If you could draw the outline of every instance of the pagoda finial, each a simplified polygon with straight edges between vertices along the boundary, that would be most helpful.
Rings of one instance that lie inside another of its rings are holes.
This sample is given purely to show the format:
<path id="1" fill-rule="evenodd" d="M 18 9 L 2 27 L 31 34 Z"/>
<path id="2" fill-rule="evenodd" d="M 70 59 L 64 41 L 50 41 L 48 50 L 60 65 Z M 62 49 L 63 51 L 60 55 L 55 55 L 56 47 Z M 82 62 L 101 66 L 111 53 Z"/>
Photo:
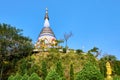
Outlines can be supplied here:
<path id="1" fill-rule="evenodd" d="M 45 17 L 44 19 L 48 19 L 49 20 L 48 12 L 48 8 L 46 8 L 46 12 Z"/>
<path id="2" fill-rule="evenodd" d="M 48 12 L 48 8 L 46 8 L 45 19 L 44 17 L 45 22 L 44 23 L 44 27 L 50 27 L 49 20 Z"/>
<path id="3" fill-rule="evenodd" d="M 46 8 L 46 13 L 48 13 L 48 8 Z"/>

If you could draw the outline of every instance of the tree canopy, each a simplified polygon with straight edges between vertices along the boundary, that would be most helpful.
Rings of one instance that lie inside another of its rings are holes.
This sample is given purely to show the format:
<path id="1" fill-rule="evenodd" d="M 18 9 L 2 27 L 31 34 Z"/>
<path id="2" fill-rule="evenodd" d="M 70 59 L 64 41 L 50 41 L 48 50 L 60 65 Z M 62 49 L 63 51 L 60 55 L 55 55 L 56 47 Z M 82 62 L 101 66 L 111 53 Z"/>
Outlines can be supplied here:
<path id="1" fill-rule="evenodd" d="M 24 57 L 25 56 L 30 55 L 28 54 L 32 51 L 33 47 L 32 42 L 30 41 L 33 41 L 29 38 L 22 35 L 22 31 L 24 30 L 18 29 L 17 28 L 7 24 L 2 23 L 4 24 L 0 24 L 0 67 L 1 71 L 0 78 L 1 79 L 3 75 L 2 73 L 6 71 L 4 70 L 7 70 L 7 68 L 11 68 L 10 65 L 10 63 L 13 67 L 14 65 L 19 59 Z M 11 62 L 12 61 L 14 62 Z"/>
<path id="2" fill-rule="evenodd" d="M 23 56 L 28 55 L 31 50 L 32 52 L 32 45 L 31 41 L 33 41 L 31 39 L 22 35 L 22 30 L 20 29 L 18 29 L 10 25 L 6 24 L 0 24 L 0 59 L 4 59 L 2 58 L 7 59 L 14 59 L 11 57 L 15 56 L 19 57 Z"/>
<path id="3" fill-rule="evenodd" d="M 100 71 L 95 65 L 88 61 L 83 68 L 78 74 L 75 80 L 104 80 L 104 78 L 100 72 Z"/>

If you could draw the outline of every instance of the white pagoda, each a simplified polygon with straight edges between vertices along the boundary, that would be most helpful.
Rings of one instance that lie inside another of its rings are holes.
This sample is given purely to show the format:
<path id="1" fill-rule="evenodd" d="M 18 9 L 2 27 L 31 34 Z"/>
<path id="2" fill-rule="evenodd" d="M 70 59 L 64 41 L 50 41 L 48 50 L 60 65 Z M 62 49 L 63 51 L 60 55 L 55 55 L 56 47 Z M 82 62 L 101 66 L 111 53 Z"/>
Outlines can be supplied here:
<path id="1" fill-rule="evenodd" d="M 48 14 L 48 10 L 46 7 L 46 11 L 44 19 L 44 26 L 41 31 L 39 35 L 38 39 L 35 45 L 35 49 L 46 48 L 50 48 L 55 46 L 56 42 L 56 38 L 51 28 L 50 27 L 49 18 Z"/>

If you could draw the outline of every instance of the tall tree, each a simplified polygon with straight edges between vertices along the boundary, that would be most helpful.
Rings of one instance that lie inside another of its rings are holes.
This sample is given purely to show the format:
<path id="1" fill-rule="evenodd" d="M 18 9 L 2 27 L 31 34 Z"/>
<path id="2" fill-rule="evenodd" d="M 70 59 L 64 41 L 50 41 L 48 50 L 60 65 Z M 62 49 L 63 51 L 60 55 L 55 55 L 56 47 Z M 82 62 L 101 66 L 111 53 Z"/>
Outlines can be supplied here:
<path id="1" fill-rule="evenodd" d="M 68 41 L 71 36 L 73 35 L 71 31 L 70 33 L 66 33 L 64 34 L 64 38 L 66 43 L 66 50 L 68 49 Z M 66 52 L 68 52 L 66 51 Z"/>
<path id="2" fill-rule="evenodd" d="M 74 71 L 73 64 L 71 64 L 70 67 L 70 80 L 74 80 Z"/>
<path id="3" fill-rule="evenodd" d="M 6 63 L 7 62 L 11 61 L 15 61 L 13 66 L 14 66 L 16 61 L 23 57 L 28 55 L 32 50 L 33 46 L 31 41 L 33 41 L 27 37 L 23 36 L 22 34 L 22 30 L 20 29 L 18 29 L 10 25 L 6 24 L 2 23 L 4 24 L 0 24 L 0 67 L 1 70 L 0 73 L 1 71 L 0 76 L 1 79 L 4 71 L 5 73 L 5 70 L 8 70 L 4 67 L 3 67 Z"/>
<path id="4" fill-rule="evenodd" d="M 116 75 L 120 75 L 120 61 L 116 61 L 112 64 L 114 64 L 114 74 Z"/>
<path id="5" fill-rule="evenodd" d="M 55 70 L 51 70 L 48 74 L 45 80 L 62 80 L 62 79 L 59 75 Z"/>
<path id="6" fill-rule="evenodd" d="M 11 57 L 16 56 L 14 57 L 18 56 L 16 57 L 21 57 L 25 56 L 29 54 L 30 51 L 31 53 L 33 46 L 31 41 L 33 41 L 27 37 L 23 36 L 21 32 L 23 31 L 20 29 L 18 29 L 10 25 L 4 24 L 0 24 L 0 48 L 1 46 L 0 50 L 0 54 L 2 58 L 7 59 L 14 59 Z"/>
<path id="7" fill-rule="evenodd" d="M 60 76 L 60 77 L 64 78 L 64 74 L 63 69 L 61 62 L 62 61 L 58 61 L 56 65 L 56 71 Z"/>
<path id="8" fill-rule="evenodd" d="M 26 74 L 23 75 L 21 80 L 28 80 L 29 76 Z"/>
<path id="9" fill-rule="evenodd" d="M 14 76 L 13 80 L 21 80 L 22 78 L 22 76 L 18 73 Z"/>
<path id="10" fill-rule="evenodd" d="M 42 79 L 45 80 L 46 77 L 48 72 L 47 71 L 47 65 L 45 61 L 42 61 Z"/>
<path id="11" fill-rule="evenodd" d="M 41 79 L 38 75 L 37 73 L 32 73 L 30 77 L 29 76 L 28 80 L 41 80 Z"/>

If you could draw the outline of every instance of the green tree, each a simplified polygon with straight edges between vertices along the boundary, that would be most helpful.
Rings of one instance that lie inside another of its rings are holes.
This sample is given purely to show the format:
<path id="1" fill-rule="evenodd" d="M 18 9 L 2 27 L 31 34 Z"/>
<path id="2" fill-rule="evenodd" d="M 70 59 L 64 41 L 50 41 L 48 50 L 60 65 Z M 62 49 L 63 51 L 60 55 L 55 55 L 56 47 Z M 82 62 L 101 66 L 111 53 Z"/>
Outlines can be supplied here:
<path id="1" fill-rule="evenodd" d="M 45 61 L 42 61 L 42 70 L 41 68 L 42 74 L 42 79 L 45 80 L 46 77 L 48 72 L 47 71 L 47 65 Z"/>
<path id="2" fill-rule="evenodd" d="M 113 80 L 120 80 L 120 76 L 115 76 L 114 75 Z"/>
<path id="3" fill-rule="evenodd" d="M 8 80 L 14 80 L 14 76 L 12 75 L 10 76 L 9 76 Z"/>
<path id="4" fill-rule="evenodd" d="M 92 50 L 91 48 L 88 52 L 89 53 L 91 53 L 95 55 L 95 57 L 98 57 L 100 55 L 101 51 L 99 51 L 99 48 L 95 47 L 94 46 Z"/>
<path id="5" fill-rule="evenodd" d="M 18 70 L 21 75 L 25 75 L 23 74 L 27 73 L 28 67 L 28 63 L 27 59 L 23 58 L 19 63 L 20 63 L 18 68 L 20 68 Z"/>
<path id="6" fill-rule="evenodd" d="M 66 48 L 63 48 L 63 53 L 66 53 Z"/>
<path id="7" fill-rule="evenodd" d="M 16 66 L 16 70 L 22 75 L 26 74 L 31 75 L 33 73 L 38 73 L 38 68 L 40 68 L 34 61 L 35 59 L 30 56 L 27 57 L 22 59 L 18 62 Z"/>
<path id="8" fill-rule="evenodd" d="M 78 74 L 75 80 L 104 80 L 104 78 L 100 72 L 100 71 L 95 65 L 90 62 L 87 62 L 83 68 Z"/>
<path id="9" fill-rule="evenodd" d="M 28 80 L 29 76 L 26 74 L 23 75 L 21 80 Z"/>
<path id="10" fill-rule="evenodd" d="M 98 66 L 98 63 L 95 56 L 93 54 L 89 53 L 87 53 L 86 56 L 87 56 L 86 60 L 92 62 L 92 64 L 95 64 L 93 65 Z"/>
<path id="11" fill-rule="evenodd" d="M 35 73 L 31 74 L 31 75 L 28 80 L 41 80 L 41 78 Z"/>
<path id="12" fill-rule="evenodd" d="M 33 46 L 31 41 L 33 41 L 27 37 L 23 36 L 22 34 L 22 30 L 20 29 L 18 29 L 10 25 L 6 24 L 0 24 L 0 79 L 4 78 L 3 77 L 6 78 L 4 75 L 6 75 L 6 73 L 7 71 L 5 70 L 12 70 L 9 64 L 10 64 L 9 61 L 10 62 L 14 63 L 12 65 L 12 67 L 13 69 L 16 63 L 19 59 L 24 57 L 25 56 L 29 55 L 29 54 L 32 50 Z M 9 63 L 6 65 L 6 62 Z"/>
<path id="13" fill-rule="evenodd" d="M 41 80 L 41 79 L 36 73 L 32 73 L 30 77 L 26 74 L 25 73 L 22 77 L 21 75 L 17 73 L 15 76 L 11 75 L 8 79 L 9 80 Z"/>
<path id="14" fill-rule="evenodd" d="M 22 77 L 18 72 L 14 77 L 14 79 L 12 80 L 21 80 L 22 78 Z"/>
<path id="15" fill-rule="evenodd" d="M 61 77 L 65 76 L 64 75 L 63 69 L 61 61 L 58 61 L 56 65 L 56 71 L 60 76 Z"/>
<path id="16" fill-rule="evenodd" d="M 107 72 L 106 67 L 106 62 L 104 61 L 99 61 L 99 65 L 101 74 L 105 77 L 106 77 L 106 70 Z"/>
<path id="17" fill-rule="evenodd" d="M 38 73 L 40 71 L 37 69 L 41 68 L 36 64 L 35 65 L 32 61 L 29 68 L 27 71 L 27 72 L 29 75 L 33 73 Z"/>
<path id="18" fill-rule="evenodd" d="M 83 50 L 79 49 L 78 50 L 77 48 L 76 53 L 79 54 L 83 53 Z"/>
<path id="19" fill-rule="evenodd" d="M 114 64 L 114 74 L 116 75 L 120 75 L 120 61 L 116 61 L 112 64 Z"/>
<path id="20" fill-rule="evenodd" d="M 55 70 L 51 70 L 48 74 L 45 80 L 62 80 L 62 79 L 59 75 Z"/>
<path id="21" fill-rule="evenodd" d="M 108 61 L 112 62 L 117 60 L 116 56 L 107 54 L 108 55 L 104 55 L 100 60 Z"/>
<path id="22" fill-rule="evenodd" d="M 18 57 L 16 58 L 21 57 L 28 55 L 32 50 L 33 46 L 31 42 L 32 40 L 27 37 L 23 36 L 21 32 L 23 31 L 21 29 L 17 29 L 14 27 L 10 25 L 4 24 L 0 24 L 0 45 L 1 49 L 0 47 L 0 53 L 1 57 L 3 57 L 5 59 L 13 58 L 14 57 Z"/>
<path id="23" fill-rule="evenodd" d="M 70 67 L 70 80 L 74 80 L 74 71 L 73 64 L 71 64 Z"/>
<path id="24" fill-rule="evenodd" d="M 117 63 L 118 65 L 116 57 L 113 55 L 104 55 L 99 61 L 99 65 L 101 73 L 105 76 L 103 77 L 106 77 L 106 62 L 109 61 L 111 65 L 112 69 L 113 73 L 112 71 L 113 74 L 111 75 L 113 75 L 117 74 L 115 75 L 119 74 L 118 70 L 120 70 L 118 66 L 117 68 Z"/>

